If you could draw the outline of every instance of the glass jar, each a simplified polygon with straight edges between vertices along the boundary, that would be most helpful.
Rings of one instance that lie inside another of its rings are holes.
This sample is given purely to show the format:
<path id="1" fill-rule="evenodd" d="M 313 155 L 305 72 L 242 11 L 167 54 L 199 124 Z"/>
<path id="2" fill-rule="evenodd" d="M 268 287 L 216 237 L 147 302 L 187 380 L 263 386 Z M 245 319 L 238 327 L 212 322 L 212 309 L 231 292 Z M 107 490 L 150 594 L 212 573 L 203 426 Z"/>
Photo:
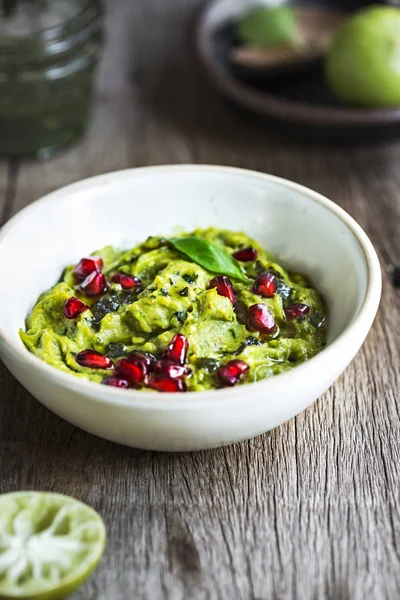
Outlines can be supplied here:
<path id="1" fill-rule="evenodd" d="M 99 56 L 102 39 L 102 6 L 99 0 L 3 0 L 3 12 L 0 17 L 0 155 L 9 157 L 26 156 L 48 157 L 57 149 L 74 141 L 85 131 L 90 118 L 93 82 L 95 69 Z"/>

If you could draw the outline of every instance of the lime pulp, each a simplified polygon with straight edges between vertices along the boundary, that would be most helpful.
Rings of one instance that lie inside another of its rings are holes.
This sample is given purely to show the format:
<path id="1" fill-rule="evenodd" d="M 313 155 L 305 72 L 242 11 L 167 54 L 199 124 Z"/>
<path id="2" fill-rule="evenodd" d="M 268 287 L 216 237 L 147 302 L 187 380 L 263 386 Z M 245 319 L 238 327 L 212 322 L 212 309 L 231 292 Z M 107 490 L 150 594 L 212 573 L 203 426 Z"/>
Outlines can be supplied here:
<path id="1" fill-rule="evenodd" d="M 95 569 L 104 551 L 106 535 L 104 524 L 99 514 L 87 505 L 73 498 L 58 494 L 43 492 L 17 492 L 0 495 L 0 598 L 8 600 L 19 598 L 26 600 L 60 600 L 72 594 Z"/>

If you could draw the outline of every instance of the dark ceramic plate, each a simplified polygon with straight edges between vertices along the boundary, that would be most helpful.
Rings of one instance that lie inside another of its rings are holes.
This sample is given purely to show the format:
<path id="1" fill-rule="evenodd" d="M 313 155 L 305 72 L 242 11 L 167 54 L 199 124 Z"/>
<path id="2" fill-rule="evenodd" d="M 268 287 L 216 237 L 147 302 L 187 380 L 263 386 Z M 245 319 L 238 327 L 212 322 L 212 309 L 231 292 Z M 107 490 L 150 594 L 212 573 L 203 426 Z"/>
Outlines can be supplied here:
<path id="1" fill-rule="evenodd" d="M 226 0 L 213 0 L 206 5 L 199 18 L 197 25 L 196 43 L 198 56 L 212 84 L 220 93 L 242 107 L 264 117 L 289 133 L 350 141 L 371 140 L 400 136 L 400 107 L 389 109 L 366 109 L 350 108 L 343 105 L 331 94 L 324 81 L 322 63 L 317 61 L 307 69 L 298 72 L 275 74 L 268 77 L 249 77 L 243 70 L 234 67 L 229 56 L 233 46 L 237 43 L 234 32 L 233 20 L 221 19 L 220 6 L 227 5 Z"/>

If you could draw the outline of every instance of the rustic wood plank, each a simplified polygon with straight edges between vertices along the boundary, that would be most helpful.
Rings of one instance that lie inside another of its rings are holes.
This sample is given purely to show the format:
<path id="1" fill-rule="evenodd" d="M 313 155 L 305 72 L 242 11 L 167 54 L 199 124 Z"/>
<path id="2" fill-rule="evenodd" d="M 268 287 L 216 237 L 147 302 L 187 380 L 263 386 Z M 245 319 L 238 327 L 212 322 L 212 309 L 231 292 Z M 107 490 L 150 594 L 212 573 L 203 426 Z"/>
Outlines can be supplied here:
<path id="1" fill-rule="evenodd" d="M 400 597 L 400 516 L 399 509 L 400 429 L 399 421 L 400 297 L 384 273 L 383 302 L 370 336 L 358 356 L 337 383 L 307 411 L 274 431 L 249 442 L 210 452 L 176 455 L 142 452 L 108 443 L 76 429 L 40 406 L 4 369 L 0 369 L 0 492 L 16 489 L 46 489 L 71 494 L 93 505 L 105 518 L 108 531 L 107 554 L 93 579 L 75 597 L 88 600 L 238 599 L 339 600 L 391 599 Z M 120 0 L 112 3 L 109 15 L 109 45 L 101 72 L 94 120 L 87 139 L 47 163 L 21 165 L 13 211 L 17 210 L 44 193 L 82 177 L 117 168 L 167 162 L 209 162 L 252 168 L 290 178 L 323 192 L 350 212 L 363 226 L 376 244 L 383 266 L 400 261 L 398 241 L 400 230 L 399 144 L 359 149 L 308 147 L 271 137 L 269 131 L 226 106 L 205 84 L 190 53 L 190 29 L 197 2 L 153 0 L 143 3 Z M 3 177 L 0 170 L 0 196 Z"/>
<path id="2" fill-rule="evenodd" d="M 13 211 L 13 204 L 15 193 L 15 182 L 16 168 L 15 164 L 11 164 L 5 160 L 1 160 L 0 163 L 0 228 L 9 218 Z"/>

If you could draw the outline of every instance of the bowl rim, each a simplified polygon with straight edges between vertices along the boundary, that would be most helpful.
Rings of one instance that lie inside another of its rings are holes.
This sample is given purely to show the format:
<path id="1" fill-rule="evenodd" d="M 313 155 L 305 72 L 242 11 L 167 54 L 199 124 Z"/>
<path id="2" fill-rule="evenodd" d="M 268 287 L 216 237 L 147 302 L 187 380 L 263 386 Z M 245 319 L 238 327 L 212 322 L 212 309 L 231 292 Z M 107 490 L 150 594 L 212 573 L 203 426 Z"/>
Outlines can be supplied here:
<path id="1" fill-rule="evenodd" d="M 195 45 L 198 59 L 208 78 L 219 92 L 239 105 L 257 113 L 278 119 L 306 125 L 319 126 L 339 126 L 350 127 L 373 126 L 398 123 L 400 119 L 400 105 L 384 108 L 358 108 L 315 105 L 297 100 L 289 100 L 267 92 L 260 92 L 251 86 L 247 85 L 237 78 L 228 74 L 213 57 L 212 33 L 207 29 L 209 14 L 220 0 L 208 0 L 199 12 L 195 26 Z"/>
<path id="2" fill-rule="evenodd" d="M 341 220 L 354 236 L 363 254 L 367 271 L 367 287 L 361 306 L 350 323 L 336 338 L 314 357 L 290 370 L 267 379 L 242 386 L 204 391 L 193 391 L 182 394 L 170 392 L 161 394 L 152 394 L 148 391 L 125 390 L 106 386 L 88 380 L 76 378 L 48 364 L 27 350 L 21 340 L 21 345 L 14 342 L 5 332 L 0 321 L 0 350 L 2 343 L 14 357 L 40 372 L 47 379 L 54 379 L 57 384 L 71 391 L 83 394 L 100 403 L 112 406 L 153 409 L 194 409 L 208 404 L 240 402 L 246 394 L 243 389 L 251 385 L 253 389 L 257 388 L 258 396 L 265 387 L 265 392 L 277 385 L 281 387 L 292 383 L 310 368 L 318 370 L 334 356 L 338 347 L 352 346 L 351 341 L 358 332 L 362 343 L 372 323 L 379 305 L 381 290 L 381 270 L 376 252 L 371 242 L 361 227 L 346 211 L 332 201 L 315 191 L 302 185 L 286 179 L 256 171 L 229 166 L 181 164 L 182 165 L 162 165 L 125 169 L 98 175 L 69 184 L 42 197 L 21 210 L 0 229 L 0 246 L 19 224 L 37 210 L 50 203 L 54 204 L 55 197 L 61 200 L 72 192 L 89 188 L 100 183 L 107 184 L 126 178 L 139 177 L 144 174 L 173 172 L 180 173 L 235 175 L 265 182 L 271 182 L 295 191 L 322 206 Z"/>

